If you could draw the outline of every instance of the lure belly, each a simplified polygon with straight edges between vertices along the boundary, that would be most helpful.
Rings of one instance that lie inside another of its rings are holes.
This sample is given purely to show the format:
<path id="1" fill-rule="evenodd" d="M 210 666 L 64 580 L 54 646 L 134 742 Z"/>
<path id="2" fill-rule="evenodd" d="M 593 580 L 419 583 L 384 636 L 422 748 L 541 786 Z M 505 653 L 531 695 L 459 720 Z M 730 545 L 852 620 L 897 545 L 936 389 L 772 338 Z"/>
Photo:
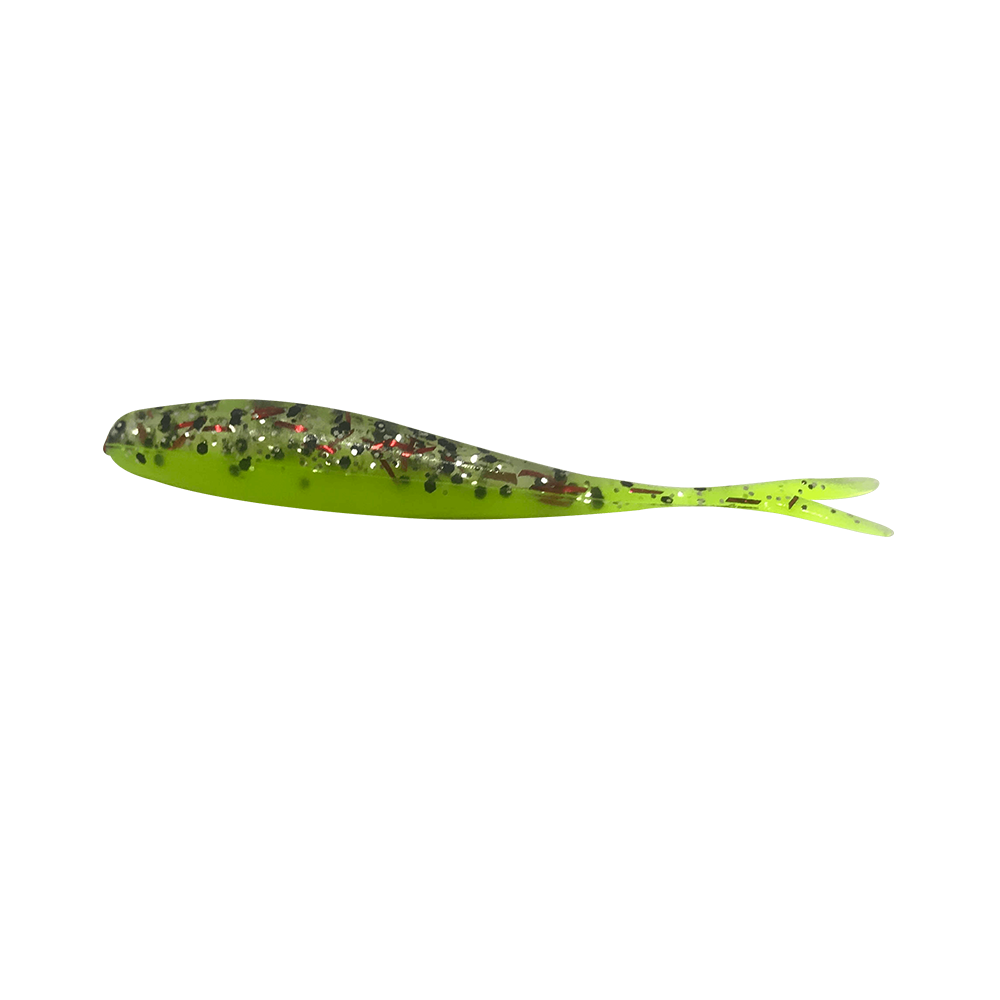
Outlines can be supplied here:
<path id="1" fill-rule="evenodd" d="M 351 412 L 315 406 L 256 400 L 216 400 L 132 411 L 114 423 L 103 448 L 120 467 L 139 476 L 186 489 L 246 501 L 346 513 L 447 519 L 536 517 L 686 506 L 711 506 L 779 513 L 874 535 L 890 536 L 891 529 L 829 506 L 825 503 L 874 491 L 879 482 L 868 478 L 826 479 L 810 478 L 709 488 L 668 487 L 580 475 Z"/>

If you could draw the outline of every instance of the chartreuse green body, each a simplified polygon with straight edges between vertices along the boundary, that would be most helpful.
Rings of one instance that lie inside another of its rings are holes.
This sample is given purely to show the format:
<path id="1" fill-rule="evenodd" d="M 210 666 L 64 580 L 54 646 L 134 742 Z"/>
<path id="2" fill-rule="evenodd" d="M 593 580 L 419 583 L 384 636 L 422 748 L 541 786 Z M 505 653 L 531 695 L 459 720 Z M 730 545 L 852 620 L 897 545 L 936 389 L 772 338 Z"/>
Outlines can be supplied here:
<path id="1" fill-rule="evenodd" d="M 878 485 L 875 479 L 800 479 L 719 487 L 666 487 L 580 475 L 355 413 L 323 407 L 258 400 L 216 400 L 138 410 L 119 418 L 107 436 L 104 449 L 122 468 L 143 477 L 194 491 L 254 502 L 357 514 L 446 519 L 530 517 L 684 506 L 716 506 L 780 513 L 875 535 L 891 536 L 892 530 L 830 506 L 826 502 L 868 493 Z"/>

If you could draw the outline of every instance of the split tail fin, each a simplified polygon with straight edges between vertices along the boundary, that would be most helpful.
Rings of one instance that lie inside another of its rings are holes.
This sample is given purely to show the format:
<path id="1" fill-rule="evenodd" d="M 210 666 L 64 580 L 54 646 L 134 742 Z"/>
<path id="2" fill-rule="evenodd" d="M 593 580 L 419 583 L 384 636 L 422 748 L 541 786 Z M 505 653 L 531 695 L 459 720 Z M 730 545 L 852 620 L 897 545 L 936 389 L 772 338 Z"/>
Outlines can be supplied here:
<path id="1" fill-rule="evenodd" d="M 877 535 L 885 538 L 893 536 L 892 529 L 859 516 L 855 508 L 838 505 L 836 501 L 869 493 L 878 488 L 878 480 L 874 479 L 789 479 L 766 483 L 754 483 L 742 486 L 696 487 L 674 490 L 658 490 L 626 483 L 621 486 L 628 489 L 628 497 L 616 505 L 631 510 L 656 505 L 700 507 L 734 507 L 747 508 L 857 532 L 866 535 Z"/>

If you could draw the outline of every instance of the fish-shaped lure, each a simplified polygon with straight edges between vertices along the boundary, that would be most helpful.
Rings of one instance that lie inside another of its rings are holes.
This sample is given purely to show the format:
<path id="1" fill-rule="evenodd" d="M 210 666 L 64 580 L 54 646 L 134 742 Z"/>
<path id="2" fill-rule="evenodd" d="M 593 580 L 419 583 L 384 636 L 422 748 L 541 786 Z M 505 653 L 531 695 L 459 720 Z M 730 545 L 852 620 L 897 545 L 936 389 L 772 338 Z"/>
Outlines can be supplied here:
<path id="1" fill-rule="evenodd" d="M 329 511 L 390 516 L 451 519 L 529 517 L 685 506 L 710 506 L 780 513 L 870 534 L 889 537 L 891 529 L 829 506 L 827 502 L 869 493 L 879 485 L 873 478 L 800 479 L 719 487 L 670 487 L 580 475 L 352 412 L 316 406 L 258 400 L 215 400 L 131 411 L 114 423 L 103 448 L 119 466 L 139 476 L 190 490 L 247 501 Z"/>

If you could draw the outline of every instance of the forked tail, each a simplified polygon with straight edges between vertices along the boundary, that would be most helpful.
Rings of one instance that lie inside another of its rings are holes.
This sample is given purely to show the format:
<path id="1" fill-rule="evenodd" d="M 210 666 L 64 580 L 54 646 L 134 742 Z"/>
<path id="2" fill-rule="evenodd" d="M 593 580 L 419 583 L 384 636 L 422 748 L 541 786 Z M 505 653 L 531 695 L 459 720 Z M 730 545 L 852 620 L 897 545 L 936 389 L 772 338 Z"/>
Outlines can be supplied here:
<path id="1" fill-rule="evenodd" d="M 877 489 L 878 481 L 872 478 L 857 477 L 853 478 L 826 479 L 812 478 L 718 487 L 677 490 L 673 492 L 673 504 L 725 507 L 779 513 L 864 533 L 886 537 L 894 534 L 890 528 L 854 515 L 829 505 L 827 501 L 860 496 Z"/>

